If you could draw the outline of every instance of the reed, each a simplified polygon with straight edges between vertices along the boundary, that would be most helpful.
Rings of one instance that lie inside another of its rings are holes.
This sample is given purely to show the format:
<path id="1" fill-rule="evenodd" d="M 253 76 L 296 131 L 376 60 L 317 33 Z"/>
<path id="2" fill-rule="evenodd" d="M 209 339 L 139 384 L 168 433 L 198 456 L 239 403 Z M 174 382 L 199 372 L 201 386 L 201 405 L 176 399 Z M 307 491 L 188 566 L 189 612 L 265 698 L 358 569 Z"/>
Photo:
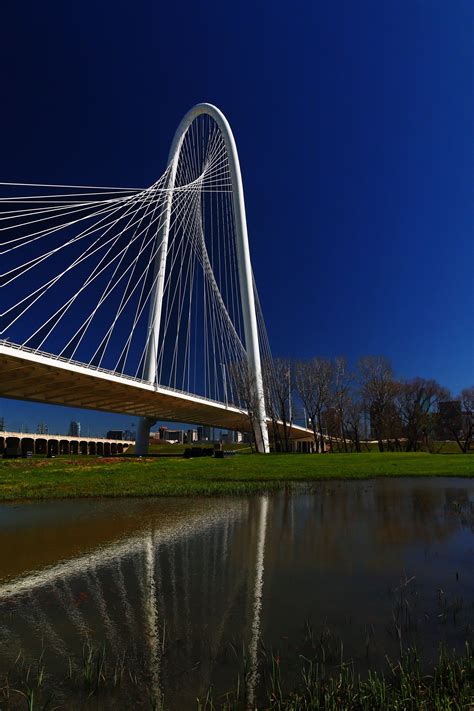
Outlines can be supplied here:
<path id="1" fill-rule="evenodd" d="M 294 652 L 282 654 L 261 644 L 259 651 L 259 682 L 255 691 L 255 702 L 249 707 L 249 685 L 252 673 L 245 647 L 231 645 L 239 668 L 234 686 L 219 694 L 211 687 L 194 704 L 196 711 L 305 711 L 375 711 L 379 710 L 410 711 L 470 711 L 474 706 L 474 657 L 472 645 L 467 642 L 461 653 L 451 652 L 440 645 L 436 662 L 427 667 L 415 646 L 404 648 L 402 643 L 399 659 L 387 659 L 384 667 L 369 670 L 361 675 L 353 661 L 344 659 L 344 643 L 326 628 L 318 635 L 307 621 L 304 634 L 305 653 Z M 141 663 L 126 652 L 117 653 L 90 642 L 82 648 L 82 655 L 64 660 L 62 670 L 48 669 L 44 653 L 35 661 L 28 660 L 22 652 L 18 655 L 10 670 L 0 680 L 0 709 L 54 710 L 131 708 L 159 711 L 177 708 L 176 704 L 166 705 L 161 688 L 157 695 Z"/>

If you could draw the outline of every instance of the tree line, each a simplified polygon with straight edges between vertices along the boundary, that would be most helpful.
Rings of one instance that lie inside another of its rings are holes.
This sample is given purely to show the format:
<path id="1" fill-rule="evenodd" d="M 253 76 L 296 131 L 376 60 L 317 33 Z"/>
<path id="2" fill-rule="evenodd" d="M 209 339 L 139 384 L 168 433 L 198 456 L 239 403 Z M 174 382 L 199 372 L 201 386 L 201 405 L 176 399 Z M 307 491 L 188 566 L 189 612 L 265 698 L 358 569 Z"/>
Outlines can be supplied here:
<path id="1" fill-rule="evenodd" d="M 396 379 L 389 360 L 382 356 L 365 356 L 360 358 L 355 368 L 350 368 L 345 357 L 298 360 L 277 358 L 263 364 L 263 375 L 266 412 L 272 423 L 271 434 L 276 449 L 289 452 L 291 428 L 296 419 L 312 430 L 315 451 L 321 453 L 328 451 L 360 452 L 369 449 L 371 441 L 376 441 L 380 451 L 439 451 L 440 441 L 454 440 L 462 452 L 467 453 L 474 441 L 474 386 L 464 388 L 459 395 L 454 396 L 435 380 L 419 377 L 408 380 Z M 234 384 L 249 413 L 250 422 L 253 432 L 258 425 L 255 415 L 258 409 L 253 394 L 255 390 L 250 376 L 240 374 Z"/>

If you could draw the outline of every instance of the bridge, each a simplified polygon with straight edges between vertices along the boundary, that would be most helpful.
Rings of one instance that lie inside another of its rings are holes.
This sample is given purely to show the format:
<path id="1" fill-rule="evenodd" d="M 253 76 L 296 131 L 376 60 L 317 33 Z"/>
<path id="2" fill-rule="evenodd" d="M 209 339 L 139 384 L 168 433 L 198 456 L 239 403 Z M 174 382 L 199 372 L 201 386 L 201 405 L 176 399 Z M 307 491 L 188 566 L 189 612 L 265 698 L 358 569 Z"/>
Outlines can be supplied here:
<path id="1" fill-rule="evenodd" d="M 0 431 L 0 457 L 6 449 L 10 447 L 19 449 L 24 455 L 28 452 L 45 455 L 57 455 L 61 454 L 70 455 L 90 455 L 109 456 L 123 454 L 130 446 L 134 445 L 134 441 L 94 437 L 80 437 L 58 434 L 32 433 L 9 431 Z"/>
<path id="2" fill-rule="evenodd" d="M 172 142 L 166 171 L 149 189 L 2 183 L 4 194 L 0 199 L 1 310 L 0 326 L 0 397 L 122 413 L 140 417 L 136 453 L 146 454 L 151 424 L 160 420 L 201 424 L 252 433 L 258 452 L 270 451 L 269 427 L 273 437 L 284 432 L 295 442 L 310 442 L 314 436 L 310 430 L 280 421 L 275 403 L 276 384 L 271 351 L 251 265 L 242 179 L 236 144 L 225 116 L 213 105 L 199 103 L 184 116 Z"/>

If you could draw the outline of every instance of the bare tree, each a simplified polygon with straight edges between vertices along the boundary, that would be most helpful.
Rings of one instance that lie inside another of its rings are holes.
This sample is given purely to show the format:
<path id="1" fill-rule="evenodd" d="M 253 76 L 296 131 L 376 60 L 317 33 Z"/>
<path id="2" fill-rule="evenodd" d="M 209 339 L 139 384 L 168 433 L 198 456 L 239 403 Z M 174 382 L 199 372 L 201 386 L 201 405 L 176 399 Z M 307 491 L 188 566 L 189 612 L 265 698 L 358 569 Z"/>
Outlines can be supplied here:
<path id="1" fill-rule="evenodd" d="M 440 403 L 440 437 L 453 436 L 462 452 L 467 454 L 474 438 L 474 386 L 462 390 L 459 398 Z"/>
<path id="2" fill-rule="evenodd" d="M 402 451 L 403 449 L 402 441 L 405 434 L 403 424 L 396 401 L 399 394 L 400 383 L 394 381 L 394 401 L 388 405 L 385 416 L 387 437 L 386 442 L 387 449 L 398 451 Z"/>
<path id="3" fill-rule="evenodd" d="M 332 452 L 336 447 L 338 452 L 344 451 L 343 443 L 341 433 L 342 425 L 338 410 L 333 405 L 330 400 L 328 407 L 324 411 L 322 415 L 322 425 L 327 437 L 326 444 Z"/>
<path id="4" fill-rule="evenodd" d="M 345 416 L 346 434 L 353 444 L 355 448 L 356 452 L 361 452 L 361 435 L 363 430 L 364 406 L 364 402 L 360 392 L 357 388 L 353 386 L 347 401 L 345 412 Z"/>
<path id="5" fill-rule="evenodd" d="M 396 399 L 399 412 L 407 439 L 406 451 L 418 451 L 423 443 L 428 450 L 436 429 L 436 420 L 439 401 L 448 397 L 448 392 L 434 380 L 426 380 L 422 378 L 416 378 L 410 381 L 400 383 Z"/>
<path id="6" fill-rule="evenodd" d="M 334 433 L 343 446 L 345 452 L 348 451 L 346 431 L 347 429 L 347 424 L 346 420 L 350 399 L 351 384 L 353 378 L 347 367 L 347 360 L 343 357 L 336 357 L 333 366 L 332 393 L 331 401 L 335 409 L 336 416 L 335 421 L 338 426 L 338 431 Z"/>
<path id="7" fill-rule="evenodd" d="M 232 381 L 233 390 L 237 395 L 240 405 L 244 407 L 247 413 L 252 446 L 255 446 L 255 449 L 258 453 L 257 440 L 263 440 L 259 415 L 261 404 L 257 394 L 256 379 L 254 375 L 246 364 L 236 362 L 229 365 L 229 375 Z"/>
<path id="8" fill-rule="evenodd" d="M 372 432 L 378 441 L 379 450 L 383 452 L 390 433 L 389 428 L 394 405 L 394 398 L 398 388 L 397 384 L 394 380 L 391 364 L 384 356 L 365 356 L 359 360 L 358 367 L 361 380 L 362 394 L 366 408 L 370 418 Z"/>
<path id="9" fill-rule="evenodd" d="M 320 358 L 314 358 L 308 361 L 298 361 L 295 365 L 295 374 L 296 388 L 312 427 L 317 452 L 325 452 L 325 447 L 323 432 L 323 413 L 327 408 L 330 401 L 333 366 L 330 360 Z"/>
<path id="10" fill-rule="evenodd" d="M 474 385 L 470 387 L 463 389 L 461 393 L 461 402 L 463 410 L 462 416 L 463 420 L 462 437 L 463 435 L 464 453 L 468 452 L 472 441 L 474 440 Z"/>
<path id="11" fill-rule="evenodd" d="M 273 359 L 266 359 L 262 361 L 262 369 L 266 415 L 271 421 L 271 432 L 270 439 L 272 440 L 275 450 L 282 450 L 283 448 L 281 433 L 278 420 L 278 413 L 276 405 L 276 399 L 274 389 L 275 378 L 274 373 Z"/>
<path id="12" fill-rule="evenodd" d="M 275 420 L 280 422 L 282 430 L 283 436 L 280 440 L 283 451 L 290 451 L 290 438 L 292 422 L 292 393 L 293 387 L 291 374 L 292 368 L 292 364 L 289 359 L 281 358 L 274 358 L 272 365 L 272 375 L 273 381 L 271 390 L 272 394 L 269 404 L 272 422 Z"/>

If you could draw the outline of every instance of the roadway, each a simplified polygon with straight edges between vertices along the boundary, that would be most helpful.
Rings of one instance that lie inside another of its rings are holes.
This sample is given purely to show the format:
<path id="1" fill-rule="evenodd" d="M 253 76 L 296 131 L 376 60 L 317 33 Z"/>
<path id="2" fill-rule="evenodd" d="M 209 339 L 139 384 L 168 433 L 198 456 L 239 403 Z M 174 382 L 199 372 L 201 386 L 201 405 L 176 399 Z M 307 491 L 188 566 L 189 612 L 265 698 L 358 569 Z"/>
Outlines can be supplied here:
<path id="1" fill-rule="evenodd" d="M 226 404 L 200 396 L 161 386 L 156 386 L 146 381 L 39 352 L 0 340 L 0 397 L 138 416 L 148 417 L 156 420 L 198 424 L 244 432 L 249 432 L 249 420 L 245 411 L 231 404 Z M 310 441 L 314 438 L 311 430 L 292 424 L 289 434 L 290 439 L 297 441 Z"/>

